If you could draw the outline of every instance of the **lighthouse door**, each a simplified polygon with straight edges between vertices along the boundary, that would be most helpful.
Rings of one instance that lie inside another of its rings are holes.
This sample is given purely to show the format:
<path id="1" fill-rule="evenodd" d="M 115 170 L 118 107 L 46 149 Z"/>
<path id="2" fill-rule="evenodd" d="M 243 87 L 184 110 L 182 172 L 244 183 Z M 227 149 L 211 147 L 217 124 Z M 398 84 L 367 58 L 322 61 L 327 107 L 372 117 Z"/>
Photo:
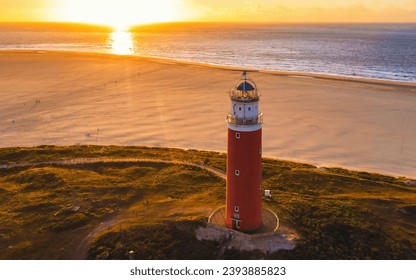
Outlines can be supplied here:
<path id="1" fill-rule="evenodd" d="M 240 224 L 241 220 L 236 219 L 232 219 L 232 228 L 235 230 L 239 230 L 240 228 Z"/>

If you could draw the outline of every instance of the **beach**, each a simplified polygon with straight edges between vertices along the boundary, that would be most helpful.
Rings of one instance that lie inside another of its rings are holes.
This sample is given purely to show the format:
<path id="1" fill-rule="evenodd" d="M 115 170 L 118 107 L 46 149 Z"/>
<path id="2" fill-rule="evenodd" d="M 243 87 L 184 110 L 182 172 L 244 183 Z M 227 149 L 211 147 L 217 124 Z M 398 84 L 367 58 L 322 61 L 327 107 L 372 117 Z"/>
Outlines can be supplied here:
<path id="1" fill-rule="evenodd" d="M 228 92 L 239 80 L 241 73 L 234 68 L 181 62 L 173 60 L 128 56 L 47 51 L 0 51 L 0 147 L 51 145 L 124 145 L 170 147 L 219 151 L 225 152 L 227 126 L 226 117 L 231 108 Z M 268 71 L 249 73 L 257 84 L 261 96 L 260 108 L 264 115 L 263 138 L 263 156 L 305 162 L 319 166 L 342 167 L 397 176 L 416 178 L 416 83 L 347 78 Z"/>

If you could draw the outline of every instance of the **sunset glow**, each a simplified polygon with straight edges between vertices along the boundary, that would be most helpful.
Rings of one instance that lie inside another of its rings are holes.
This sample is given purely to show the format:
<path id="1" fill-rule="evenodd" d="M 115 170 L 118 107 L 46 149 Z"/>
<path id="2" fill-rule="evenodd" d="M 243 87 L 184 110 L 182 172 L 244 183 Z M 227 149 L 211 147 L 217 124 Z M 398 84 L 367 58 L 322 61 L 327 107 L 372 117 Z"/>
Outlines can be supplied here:
<path id="1" fill-rule="evenodd" d="M 70 0 L 0 0 L 0 22 L 43 21 L 88 23 L 109 25 L 121 30 L 131 25 L 176 21 L 232 22 L 273 22 L 277 23 L 298 22 L 411 22 L 416 22 L 416 0 L 335 0 L 331 1 L 315 0 L 209 0 L 202 1 L 196 0 Z"/>
<path id="2" fill-rule="evenodd" d="M 63 2 L 57 7 L 58 19 L 69 22 L 77 22 L 99 24 L 109 25 L 119 30 L 125 29 L 132 25 L 139 24 L 163 22 L 183 20 L 183 16 L 176 1 L 166 0 L 139 1 L 133 0 L 84 0 L 68 0 Z"/>

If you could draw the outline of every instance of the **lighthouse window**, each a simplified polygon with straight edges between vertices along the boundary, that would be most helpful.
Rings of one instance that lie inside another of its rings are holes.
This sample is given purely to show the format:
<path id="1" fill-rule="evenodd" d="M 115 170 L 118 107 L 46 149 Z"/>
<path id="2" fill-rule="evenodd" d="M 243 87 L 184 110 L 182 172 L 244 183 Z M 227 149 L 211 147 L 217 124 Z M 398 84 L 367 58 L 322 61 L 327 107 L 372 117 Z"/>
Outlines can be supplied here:
<path id="1" fill-rule="evenodd" d="M 239 212 L 239 207 L 237 206 L 235 206 L 234 209 L 235 212 Z"/>
<path id="2" fill-rule="evenodd" d="M 237 139 L 240 139 L 240 133 L 238 131 L 235 135 Z"/>
<path id="3" fill-rule="evenodd" d="M 251 111 L 251 107 L 250 108 L 249 106 L 248 111 Z"/>
<path id="4" fill-rule="evenodd" d="M 239 111 L 243 110 L 241 109 L 243 108 L 239 107 Z"/>
<path id="5" fill-rule="evenodd" d="M 235 175 L 238 176 L 240 175 L 240 171 L 239 170 L 235 170 Z"/>

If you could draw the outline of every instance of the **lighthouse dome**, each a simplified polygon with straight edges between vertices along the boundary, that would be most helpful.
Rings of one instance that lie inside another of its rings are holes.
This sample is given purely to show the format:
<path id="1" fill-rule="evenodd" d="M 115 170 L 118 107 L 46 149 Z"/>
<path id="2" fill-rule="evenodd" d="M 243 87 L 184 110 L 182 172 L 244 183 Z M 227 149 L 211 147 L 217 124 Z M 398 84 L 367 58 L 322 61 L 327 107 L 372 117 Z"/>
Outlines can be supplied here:
<path id="1" fill-rule="evenodd" d="M 255 86 L 249 82 L 247 81 L 242 81 L 236 88 L 237 90 L 242 91 L 250 91 L 255 90 Z"/>
<path id="2" fill-rule="evenodd" d="M 259 100 L 259 97 L 257 93 L 257 89 L 256 85 L 253 80 L 252 80 L 248 77 L 247 72 L 244 72 L 241 79 L 240 80 L 233 90 L 231 91 L 230 96 L 232 100 L 246 102 L 254 102 Z"/>

